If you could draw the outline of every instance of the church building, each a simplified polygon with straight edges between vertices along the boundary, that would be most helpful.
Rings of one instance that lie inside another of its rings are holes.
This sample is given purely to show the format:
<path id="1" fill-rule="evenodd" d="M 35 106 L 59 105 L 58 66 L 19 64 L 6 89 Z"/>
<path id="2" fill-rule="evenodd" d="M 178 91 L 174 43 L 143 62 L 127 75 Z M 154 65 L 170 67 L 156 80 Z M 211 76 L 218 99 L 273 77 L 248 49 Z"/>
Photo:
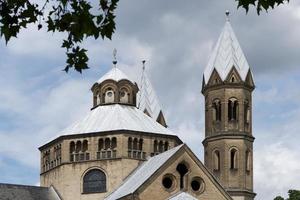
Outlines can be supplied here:
<path id="1" fill-rule="evenodd" d="M 79 120 L 60 132 L 58 137 L 40 147 L 40 186 L 30 186 L 6 184 L 0 184 L 0 199 L 13 200 L 140 200 L 254 200 L 255 196 L 253 189 L 253 146 L 254 138 L 252 134 L 252 92 L 255 88 L 250 68 L 228 19 L 227 20 L 203 74 L 202 91 L 205 101 L 205 138 L 202 143 L 204 147 L 204 164 L 184 142 L 184 138 L 179 138 L 176 133 L 170 130 L 157 96 L 144 68 L 141 80 L 139 84 L 118 68 L 115 58 L 112 69 L 94 83 L 91 89 L 92 94 L 90 111 Z M 201 83 L 199 78 L 199 89 Z"/>

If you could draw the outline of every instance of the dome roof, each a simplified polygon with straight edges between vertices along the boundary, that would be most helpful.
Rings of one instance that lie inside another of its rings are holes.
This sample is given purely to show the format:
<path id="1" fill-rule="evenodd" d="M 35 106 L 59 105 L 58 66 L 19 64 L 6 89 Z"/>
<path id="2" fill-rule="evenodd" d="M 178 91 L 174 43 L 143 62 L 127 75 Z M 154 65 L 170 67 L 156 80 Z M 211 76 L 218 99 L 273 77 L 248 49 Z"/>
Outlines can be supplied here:
<path id="1" fill-rule="evenodd" d="M 204 78 L 205 84 L 207 84 L 211 76 L 214 69 L 217 71 L 223 82 L 230 72 L 233 66 L 236 69 L 239 75 L 244 82 L 250 69 L 249 65 L 243 52 L 233 30 L 229 21 L 226 21 L 225 25 L 221 34 L 212 53 L 208 63 L 204 71 Z"/>
<path id="2" fill-rule="evenodd" d="M 127 80 L 133 83 L 135 83 L 135 81 L 134 80 L 130 78 L 124 73 L 119 69 L 117 67 L 113 67 L 113 68 L 100 78 L 100 79 L 96 82 L 100 84 L 101 83 L 106 80 L 113 80 L 117 82 L 121 80 Z"/>

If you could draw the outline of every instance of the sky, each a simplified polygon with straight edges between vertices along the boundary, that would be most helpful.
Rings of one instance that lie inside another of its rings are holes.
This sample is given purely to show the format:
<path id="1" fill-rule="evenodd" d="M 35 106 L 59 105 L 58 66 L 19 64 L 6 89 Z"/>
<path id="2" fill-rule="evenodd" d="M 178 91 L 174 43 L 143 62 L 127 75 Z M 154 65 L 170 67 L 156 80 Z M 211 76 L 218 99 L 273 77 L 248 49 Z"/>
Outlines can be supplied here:
<path id="1" fill-rule="evenodd" d="M 300 106 L 299 102 L 300 96 L 300 3 L 294 0 L 259 16 L 253 7 L 247 15 L 243 9 L 237 9 L 237 3 L 233 0 L 213 0 L 209 1 L 199 0 L 182 1 L 178 0 L 133 0 L 119 2 L 116 14 L 116 32 L 111 40 L 88 40 L 83 44 L 88 50 L 90 68 L 81 74 L 71 71 L 67 74 L 62 71 L 65 64 L 64 49 L 60 48 L 63 35 L 48 33 L 44 30 L 37 32 L 37 25 L 31 26 L 6 46 L 2 37 L 0 43 L 0 182 L 39 185 L 39 152 L 37 148 L 57 136 L 59 132 L 88 112 L 92 105 L 92 95 L 90 88 L 101 76 L 111 68 L 113 48 L 117 49 L 118 67 L 130 76 L 138 78 L 142 69 L 141 60 L 147 60 L 146 69 L 162 105 L 169 126 L 203 161 L 204 115 L 204 108 L 201 88 L 203 72 L 215 43 L 225 23 L 225 10 L 231 10 L 230 21 L 250 66 L 254 77 L 256 88 L 253 94 L 253 134 L 256 138 L 254 144 L 254 189 L 258 200 L 271 200 L 278 195 L 286 196 L 288 189 L 300 189 Z"/>

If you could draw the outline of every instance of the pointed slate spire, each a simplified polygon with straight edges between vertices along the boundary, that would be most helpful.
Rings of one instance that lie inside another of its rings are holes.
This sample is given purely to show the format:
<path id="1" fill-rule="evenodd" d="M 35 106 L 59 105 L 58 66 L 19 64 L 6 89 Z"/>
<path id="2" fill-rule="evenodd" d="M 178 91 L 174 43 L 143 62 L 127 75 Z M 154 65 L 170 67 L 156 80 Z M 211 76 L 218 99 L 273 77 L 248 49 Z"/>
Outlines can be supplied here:
<path id="1" fill-rule="evenodd" d="M 143 61 L 143 69 L 142 73 L 141 82 L 139 85 L 140 89 L 138 96 L 138 108 L 144 112 L 146 114 L 151 117 L 159 123 L 164 126 L 167 127 L 165 119 L 163 114 L 162 109 L 157 96 L 149 79 L 145 71 L 145 61 Z"/>
<path id="2" fill-rule="evenodd" d="M 226 15 L 226 20 L 225 25 L 218 40 L 207 65 L 204 72 L 204 78 L 205 84 L 207 84 L 215 68 L 222 80 L 224 81 L 232 69 L 234 67 L 243 81 L 245 81 L 247 75 L 250 69 L 249 65 L 243 52 L 233 30 L 229 20 L 229 13 L 227 10 Z"/>

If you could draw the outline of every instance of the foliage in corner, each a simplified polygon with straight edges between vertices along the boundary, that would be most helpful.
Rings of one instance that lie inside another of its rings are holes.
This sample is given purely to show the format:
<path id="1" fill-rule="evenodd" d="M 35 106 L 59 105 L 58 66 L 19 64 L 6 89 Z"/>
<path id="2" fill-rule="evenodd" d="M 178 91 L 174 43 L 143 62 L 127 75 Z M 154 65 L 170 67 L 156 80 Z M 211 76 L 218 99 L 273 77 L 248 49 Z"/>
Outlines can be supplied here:
<path id="1" fill-rule="evenodd" d="M 298 190 L 289 190 L 288 193 L 289 197 L 285 200 L 300 200 L 300 191 Z M 284 198 L 280 196 L 278 196 L 273 199 L 275 200 L 284 200 Z"/>
<path id="2" fill-rule="evenodd" d="M 88 62 L 87 50 L 80 46 L 81 42 L 86 38 L 92 37 L 96 39 L 100 37 L 103 39 L 106 38 L 111 39 L 115 29 L 115 17 L 114 12 L 117 7 L 118 0 L 100 0 L 97 7 L 92 7 L 91 2 L 84 0 L 44 0 L 43 6 L 28 0 L 0 0 L 0 34 L 5 40 L 7 44 L 12 37 L 17 37 L 21 29 L 25 29 L 30 24 L 37 24 L 37 29 L 39 30 L 43 28 L 42 24 L 47 24 L 47 32 L 59 32 L 66 33 L 66 37 L 62 42 L 62 47 L 66 49 L 66 53 L 67 57 L 65 71 L 68 72 L 70 68 L 72 68 L 81 73 L 83 70 L 88 68 L 87 62 Z M 92 11 L 98 13 L 93 15 Z"/>
<path id="3" fill-rule="evenodd" d="M 276 5 L 277 6 L 280 6 L 278 5 L 283 4 L 290 1 L 288 0 L 236 0 L 234 1 L 238 1 L 238 8 L 241 7 L 243 8 L 248 12 L 251 5 L 255 7 L 256 7 L 257 12 L 258 16 L 262 10 L 268 11 L 270 9 L 274 9 Z"/>

